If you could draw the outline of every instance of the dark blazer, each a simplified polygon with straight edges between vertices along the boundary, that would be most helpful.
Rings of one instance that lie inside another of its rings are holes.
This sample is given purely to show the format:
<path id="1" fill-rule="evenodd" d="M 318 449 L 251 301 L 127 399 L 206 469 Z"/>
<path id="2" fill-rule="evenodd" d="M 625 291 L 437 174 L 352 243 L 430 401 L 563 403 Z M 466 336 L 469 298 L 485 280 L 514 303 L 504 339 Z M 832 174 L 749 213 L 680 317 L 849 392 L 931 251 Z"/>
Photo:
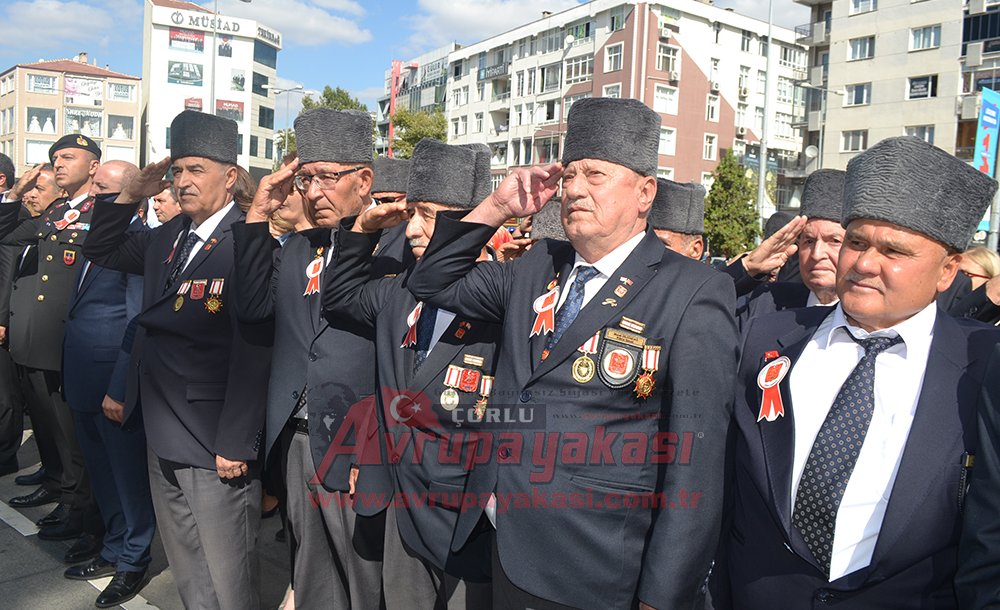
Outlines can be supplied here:
<path id="1" fill-rule="evenodd" d="M 169 291 L 163 291 L 177 243 L 190 225 L 190 219 L 183 214 L 149 232 L 125 233 L 137 205 L 117 205 L 109 195 L 96 203 L 92 230 L 84 254 L 95 263 L 115 270 L 144 276 L 143 306 L 138 321 L 145 330 L 140 367 L 140 393 L 148 444 L 157 456 L 174 462 L 214 470 L 216 454 L 232 460 L 255 460 L 258 454 L 264 414 L 266 384 L 270 360 L 270 344 L 273 330 L 270 325 L 247 325 L 238 323 L 232 302 L 234 271 L 231 225 L 244 217 L 238 206 L 233 206 Z M 178 309 L 177 290 L 184 280 L 208 280 L 201 299 L 189 291 Z M 215 279 L 224 279 L 220 310 L 213 314 L 207 307 L 211 285 Z"/>
<path id="2" fill-rule="evenodd" d="M 995 326 L 1000 324 L 1000 307 L 991 301 L 987 295 L 985 285 L 983 285 L 958 300 L 949 310 L 949 314 L 958 317 L 976 320 Z"/>
<path id="3" fill-rule="evenodd" d="M 65 319 L 83 261 L 82 248 L 89 232 L 94 200 L 86 199 L 75 208 L 81 213 L 76 220 L 60 229 L 56 223 L 62 221 L 69 208 L 66 200 L 57 201 L 39 217 L 22 221 L 0 241 L 0 246 L 12 246 L 20 253 L 28 246 L 37 251 L 30 257 L 37 256 L 37 265 L 21 264 L 16 276 L 10 301 L 10 352 L 16 363 L 26 367 L 54 371 L 61 371 Z"/>
<path id="4" fill-rule="evenodd" d="M 460 403 L 450 411 L 441 406 L 441 394 L 449 388 L 444 382 L 450 365 L 474 371 L 481 381 L 483 376 L 494 376 L 500 326 L 456 316 L 415 374 L 415 346 L 401 347 L 410 328 L 407 319 L 418 303 L 406 288 L 408 270 L 396 277 L 370 280 L 374 259 L 372 254 L 380 235 L 352 233 L 352 218 L 337 231 L 336 262 L 324 288 L 324 311 L 333 318 L 347 318 L 375 330 L 379 389 L 377 407 L 379 452 L 377 463 L 362 461 L 360 477 L 367 477 L 370 470 L 388 467 L 380 456 L 387 455 L 392 485 L 381 491 L 411 499 L 430 493 L 436 499 L 424 506 L 415 503 L 395 508 L 400 536 L 408 547 L 435 566 L 456 576 L 478 580 L 488 580 L 490 560 L 485 535 L 459 544 L 460 552 L 451 551 L 461 503 L 471 465 L 462 460 L 449 461 L 446 455 L 471 455 L 477 442 L 475 406 L 480 397 L 481 382 L 472 390 L 458 392 Z M 400 413 L 399 395 L 421 406 L 412 416 Z"/>
<path id="5" fill-rule="evenodd" d="M 351 407 L 375 393 L 374 333 L 367 327 L 348 320 L 328 320 L 322 316 L 320 293 L 304 296 L 307 283 L 306 268 L 320 250 L 326 257 L 332 244 L 330 229 L 312 229 L 290 236 L 282 248 L 270 235 L 267 223 L 238 223 L 233 228 L 237 267 L 236 312 L 242 321 L 253 324 L 273 319 L 275 329 L 273 362 L 268 389 L 265 450 L 270 455 L 285 424 L 295 411 L 302 390 L 308 384 L 307 409 L 309 420 L 311 450 L 319 478 L 328 491 L 348 491 L 352 455 L 329 453 L 329 446 L 340 430 Z M 377 277 L 398 272 L 401 267 L 401 234 L 393 233 L 383 246 L 373 271 Z"/>
<path id="6" fill-rule="evenodd" d="M 767 351 L 776 351 L 792 360 L 792 369 L 818 326 L 834 310 L 819 307 L 788 310 L 752 320 L 745 337 L 739 373 L 736 400 L 735 503 L 732 524 L 720 563 L 729 572 L 719 574 L 731 587 L 732 607 L 749 609 L 812 608 L 840 604 L 853 609 L 957 608 L 952 580 L 955 574 L 960 523 L 960 486 L 963 452 L 975 453 L 975 410 L 986 360 L 1000 334 L 979 324 L 957 321 L 938 311 L 921 393 L 870 566 L 829 582 L 820 570 L 798 531 L 791 526 L 791 489 L 795 409 L 786 380 L 780 387 L 786 415 L 772 422 L 757 422 L 762 396 L 756 380 Z M 716 595 L 716 608 L 729 607 Z"/>
<path id="7" fill-rule="evenodd" d="M 124 345 L 126 330 L 131 320 L 139 314 L 142 305 L 143 283 L 142 276 L 118 272 L 91 264 L 74 292 L 67 318 L 63 354 L 63 386 L 66 399 L 71 409 L 84 412 L 100 412 L 105 394 L 122 403 L 125 399 L 125 388 L 130 356 Z M 130 224 L 130 231 L 141 230 L 142 222 Z M 82 263 L 80 272 L 86 267 Z"/>
<path id="8" fill-rule="evenodd" d="M 9 327 L 10 302 L 14 280 L 17 276 L 17 272 L 22 262 L 22 255 L 25 255 L 25 263 L 29 258 L 32 265 L 37 266 L 37 250 L 33 246 L 30 252 L 25 253 L 23 248 L 13 245 L 0 245 L 0 326 Z M 20 223 L 31 219 L 30 212 L 18 203 L 0 204 L 0 238 L 8 234 Z"/>
<path id="9" fill-rule="evenodd" d="M 793 308 L 801 308 L 806 306 L 810 292 L 808 288 L 801 282 L 778 282 L 771 284 L 761 284 L 748 295 L 738 298 L 736 315 L 738 325 L 741 331 L 745 329 L 751 319 L 777 311 Z"/>
<path id="10" fill-rule="evenodd" d="M 547 334 L 529 337 L 536 317 L 532 304 L 552 286 L 567 281 L 575 256 L 570 243 L 541 240 L 523 257 L 510 263 L 474 262 L 495 228 L 452 220 L 448 214 L 439 214 L 433 239 L 407 284 L 416 298 L 476 319 L 504 325 L 493 402 L 533 416 L 534 430 L 503 429 L 494 434 L 490 461 L 474 468 L 467 488 L 482 499 L 495 489 L 501 505 L 497 509 L 497 549 L 503 569 L 514 585 L 544 599 L 581 608 L 630 608 L 637 598 L 657 608 L 685 608 L 699 605 L 718 539 L 722 511 L 723 471 L 738 344 L 732 281 L 706 266 L 664 248 L 651 230 L 577 317 L 543 362 Z M 618 390 L 600 381 L 602 362 L 612 360 L 608 331 L 620 331 L 634 322 L 642 324 L 640 343 L 662 347 L 652 395 L 643 400 L 632 391 L 641 367 L 630 369 Z M 581 384 L 574 380 L 572 371 L 578 348 L 600 331 L 600 351 L 595 356 L 597 375 Z M 479 521 L 480 507 L 462 513 L 452 548 L 460 546 Z M 557 448 L 535 445 L 542 431 L 546 444 L 561 443 L 568 456 L 547 467 L 538 457 Z M 521 509 L 509 499 L 544 497 L 557 506 Z M 641 443 L 637 460 L 625 456 L 633 441 Z M 695 511 L 687 501 L 693 490 L 700 494 Z M 559 507 L 567 501 L 583 500 L 583 508 Z M 622 507 L 630 502 L 646 502 L 643 510 Z M 593 443 L 593 454 L 579 447 Z"/>
<path id="11" fill-rule="evenodd" d="M 1000 343 L 994 349 L 988 364 L 977 415 L 978 447 L 965 506 L 964 525 L 959 549 L 958 572 L 956 579 L 956 589 L 961 608 L 971 610 L 997 607 L 1000 603 Z"/>

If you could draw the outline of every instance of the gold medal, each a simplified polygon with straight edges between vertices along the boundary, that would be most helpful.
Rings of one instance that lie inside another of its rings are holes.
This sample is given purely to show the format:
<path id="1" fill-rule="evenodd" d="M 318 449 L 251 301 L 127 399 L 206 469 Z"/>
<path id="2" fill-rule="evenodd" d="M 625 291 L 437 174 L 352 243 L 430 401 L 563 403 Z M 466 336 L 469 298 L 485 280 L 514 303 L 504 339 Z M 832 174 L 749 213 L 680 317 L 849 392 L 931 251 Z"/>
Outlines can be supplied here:
<path id="1" fill-rule="evenodd" d="M 652 393 L 655 387 L 655 381 L 652 374 L 649 370 L 645 370 L 636 380 L 634 390 L 638 398 L 643 399 L 647 399 Z"/>
<path id="2" fill-rule="evenodd" d="M 595 363 L 589 356 L 583 355 L 575 360 L 572 367 L 572 375 L 575 381 L 582 384 L 589 382 L 593 377 L 595 373 Z"/>
<path id="3" fill-rule="evenodd" d="M 213 295 L 205 301 L 205 307 L 208 312 L 213 314 L 217 314 L 222 308 L 222 302 L 217 296 Z"/>
<path id="4" fill-rule="evenodd" d="M 175 312 L 179 312 L 183 306 L 184 302 L 184 298 L 182 295 L 178 295 L 174 303 L 173 308 Z"/>
<path id="5" fill-rule="evenodd" d="M 485 414 L 487 407 L 488 401 L 485 397 L 478 400 L 475 405 L 474 410 L 474 414 L 476 421 L 481 421 Z"/>
<path id="6" fill-rule="evenodd" d="M 453 388 L 448 388 L 443 391 L 440 397 L 440 405 L 447 411 L 452 411 L 459 405 L 460 399 L 458 392 Z"/>

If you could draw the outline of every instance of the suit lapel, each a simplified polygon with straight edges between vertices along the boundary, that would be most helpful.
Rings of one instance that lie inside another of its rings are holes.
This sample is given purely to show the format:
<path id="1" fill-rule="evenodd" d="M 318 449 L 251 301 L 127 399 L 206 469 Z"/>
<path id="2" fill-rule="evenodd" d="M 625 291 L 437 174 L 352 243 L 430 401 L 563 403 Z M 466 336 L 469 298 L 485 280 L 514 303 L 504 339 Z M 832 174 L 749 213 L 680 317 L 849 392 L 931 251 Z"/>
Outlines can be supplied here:
<path id="1" fill-rule="evenodd" d="M 567 279 L 572 270 L 575 259 L 575 252 L 566 242 L 562 251 L 554 254 L 552 268 L 557 270 L 555 277 L 544 277 L 538 294 L 533 296 L 529 307 L 533 305 L 534 299 L 548 292 L 547 285 L 554 279 L 559 287 L 560 294 L 567 289 Z M 541 361 L 541 357 L 549 337 L 549 333 L 545 333 L 528 337 L 531 357 L 531 370 L 535 369 Z M 533 313 L 530 319 L 533 323 L 537 314 Z"/>
<path id="2" fill-rule="evenodd" d="M 180 275 L 179 281 L 190 279 L 197 270 L 209 257 L 217 248 L 222 247 L 223 243 L 227 240 L 231 232 L 231 227 L 232 223 L 239 219 L 242 213 L 238 205 L 234 204 L 230 210 L 218 225 L 212 233 L 206 243 L 201 244 L 193 260 L 187 266 Z"/>
<path id="3" fill-rule="evenodd" d="M 604 327 L 614 317 L 624 311 L 633 298 L 645 288 L 650 278 L 655 274 L 659 264 L 666 254 L 666 250 L 653 233 L 648 232 L 633 251 L 605 283 L 601 289 L 582 309 L 544 361 L 538 364 L 529 380 L 529 383 L 550 371 L 576 352 L 578 348 L 598 330 Z M 619 277 L 632 279 L 632 285 L 626 288 L 625 294 L 620 296 L 614 292 L 620 286 Z M 617 306 L 604 305 L 605 299 L 613 299 Z"/>
<path id="4" fill-rule="evenodd" d="M 423 390 L 435 380 L 438 376 L 457 356 L 464 346 L 462 341 L 455 338 L 454 334 L 462 320 L 457 315 L 430 352 L 418 371 L 413 375 L 408 384 L 409 389 L 417 391 Z M 412 370 L 412 361 L 409 370 Z M 436 398 L 431 395 L 432 401 Z M 411 354 L 415 350 L 410 349 Z"/>

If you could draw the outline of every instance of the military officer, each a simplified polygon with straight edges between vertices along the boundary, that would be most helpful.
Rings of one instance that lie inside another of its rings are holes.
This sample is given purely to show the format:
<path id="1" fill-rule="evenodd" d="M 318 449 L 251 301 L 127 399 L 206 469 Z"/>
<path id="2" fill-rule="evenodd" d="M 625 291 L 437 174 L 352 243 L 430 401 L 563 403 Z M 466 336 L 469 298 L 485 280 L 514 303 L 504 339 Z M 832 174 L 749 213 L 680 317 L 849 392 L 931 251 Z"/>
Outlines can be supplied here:
<path id="1" fill-rule="evenodd" d="M 344 426 L 354 404 L 370 404 L 375 388 L 373 331 L 349 319 L 324 319 L 321 310 L 321 280 L 331 260 L 333 234 L 342 217 L 359 213 L 371 204 L 372 180 L 405 184 L 405 164 L 372 169 L 372 120 L 367 113 L 322 109 L 305 112 L 295 120 L 298 159 L 262 181 L 245 223 L 234 224 L 238 276 L 236 311 L 245 322 L 275 321 L 275 345 L 268 399 L 265 451 L 284 462 L 289 518 L 294 536 L 293 586 L 297 606 L 312 607 L 379 608 L 381 583 L 381 551 L 384 523 L 381 507 L 350 505 L 352 455 L 330 452 L 331 443 Z M 305 200 L 306 213 L 317 227 L 292 234 L 281 248 L 270 234 L 267 220 L 286 201 L 294 184 Z M 373 272 L 378 276 L 398 272 L 405 240 L 399 231 L 386 236 Z"/>
<path id="2" fill-rule="evenodd" d="M 139 360 L 139 391 L 148 447 L 149 476 L 158 529 L 183 602 L 188 608 L 255 609 L 259 606 L 256 545 L 262 498 L 257 459 L 263 425 L 265 384 L 269 370 L 272 327 L 238 324 L 231 299 L 234 274 L 232 225 L 244 216 L 232 198 L 237 178 L 238 133 L 235 121 L 193 111 L 184 111 L 172 120 L 172 157 L 148 166 L 116 198 L 102 197 L 97 203 L 85 255 L 96 264 L 119 271 L 144 275 L 144 295 L 139 321 L 145 332 Z M 153 231 L 126 232 L 140 201 L 162 191 L 168 163 L 172 170 L 182 214 Z"/>
<path id="3" fill-rule="evenodd" d="M 657 192 L 648 219 L 653 231 L 666 247 L 695 260 L 701 260 L 704 253 L 704 208 L 705 188 L 699 184 L 691 183 L 679 183 L 663 178 L 657 178 Z"/>
<path id="4" fill-rule="evenodd" d="M 419 259 L 433 234 L 437 215 L 446 210 L 469 210 L 490 193 L 489 148 L 452 146 L 426 138 L 415 147 L 405 199 L 371 208 L 356 219 L 346 219 L 337 233 L 335 264 L 324 289 L 324 309 L 331 318 L 344 316 L 375 329 L 377 334 L 378 414 L 382 451 L 391 466 L 392 486 L 386 491 L 409 501 L 394 503 L 387 512 L 383 591 L 388 608 L 488 608 L 490 604 L 488 536 L 480 531 L 458 551 L 450 549 L 469 470 L 468 462 L 443 460 L 442 455 L 474 453 L 477 436 L 470 433 L 484 417 L 493 381 L 499 325 L 472 320 L 418 301 L 406 290 L 407 274 L 369 281 L 374 250 L 382 232 L 408 218 L 405 231 L 415 257 Z M 385 463 L 369 464 L 362 460 L 361 471 L 385 467 Z M 415 499 L 428 492 L 435 500 L 422 504 Z"/>
<path id="5" fill-rule="evenodd" d="M 696 606 L 703 595 L 720 529 L 725 451 L 737 351 L 733 284 L 726 276 L 663 247 L 646 222 L 656 191 L 658 115 L 636 100 L 593 98 L 575 102 L 569 114 L 562 164 L 516 170 L 460 222 L 439 214 L 433 239 L 407 282 L 416 299 L 472 318 L 504 325 L 493 395 L 498 404 L 515 405 L 519 413 L 531 413 L 538 428 L 528 434 L 504 427 L 491 437 L 491 460 L 472 471 L 467 490 L 485 501 L 461 514 L 452 547 L 459 550 L 485 517 L 496 527 L 493 573 L 494 606 L 504 608 L 675 608 Z M 475 263 L 483 245 L 506 219 L 534 214 L 553 196 L 562 180 L 562 219 L 569 242 L 541 241 L 514 263 Z"/>
<path id="6" fill-rule="evenodd" d="M 54 511 L 39 521 L 41 539 L 67 540 L 75 538 L 86 532 L 100 536 L 103 528 L 97 512 L 74 429 L 72 417 L 61 391 L 62 350 L 65 318 L 83 260 L 82 248 L 90 228 L 93 200 L 89 193 L 93 177 L 100 165 L 101 147 L 87 136 L 72 134 L 61 138 L 49 148 L 49 157 L 54 169 L 56 184 L 68 194 L 68 198 L 54 202 L 43 215 L 22 222 L 0 242 L 37 257 L 37 266 L 21 264 L 15 280 L 10 305 L 10 350 L 14 361 L 24 368 L 28 384 L 28 405 L 47 480 L 32 494 L 12 499 L 9 504 L 16 507 L 36 506 L 56 501 L 60 503 Z M 24 194 L 14 188 L 6 198 L 17 203 Z M 36 253 L 24 250 L 32 246 Z"/>

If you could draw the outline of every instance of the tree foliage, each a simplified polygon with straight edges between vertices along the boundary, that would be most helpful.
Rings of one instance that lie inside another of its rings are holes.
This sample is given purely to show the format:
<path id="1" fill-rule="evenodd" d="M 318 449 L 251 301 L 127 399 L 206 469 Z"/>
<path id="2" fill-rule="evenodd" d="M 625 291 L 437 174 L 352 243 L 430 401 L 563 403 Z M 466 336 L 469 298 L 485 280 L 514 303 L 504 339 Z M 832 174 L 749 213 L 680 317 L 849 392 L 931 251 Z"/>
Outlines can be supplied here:
<path id="1" fill-rule="evenodd" d="M 430 138 L 442 141 L 447 141 L 447 120 L 442 112 L 429 113 L 420 111 L 411 111 L 400 108 L 393 114 L 394 133 L 393 150 L 396 158 L 410 158 L 414 148 L 419 141 L 424 138 Z"/>
<path id="2" fill-rule="evenodd" d="M 334 89 L 327 84 L 317 100 L 310 95 L 305 95 L 302 99 L 302 110 L 304 111 L 316 108 L 331 108 L 335 110 L 359 110 L 367 112 L 368 110 L 367 106 L 347 91 L 339 86 Z"/>
<path id="3" fill-rule="evenodd" d="M 728 151 L 713 173 L 714 182 L 705 200 L 705 232 L 712 255 L 730 257 L 737 255 L 752 248 L 759 233 L 759 222 L 755 202 L 755 186 L 733 153 Z"/>

